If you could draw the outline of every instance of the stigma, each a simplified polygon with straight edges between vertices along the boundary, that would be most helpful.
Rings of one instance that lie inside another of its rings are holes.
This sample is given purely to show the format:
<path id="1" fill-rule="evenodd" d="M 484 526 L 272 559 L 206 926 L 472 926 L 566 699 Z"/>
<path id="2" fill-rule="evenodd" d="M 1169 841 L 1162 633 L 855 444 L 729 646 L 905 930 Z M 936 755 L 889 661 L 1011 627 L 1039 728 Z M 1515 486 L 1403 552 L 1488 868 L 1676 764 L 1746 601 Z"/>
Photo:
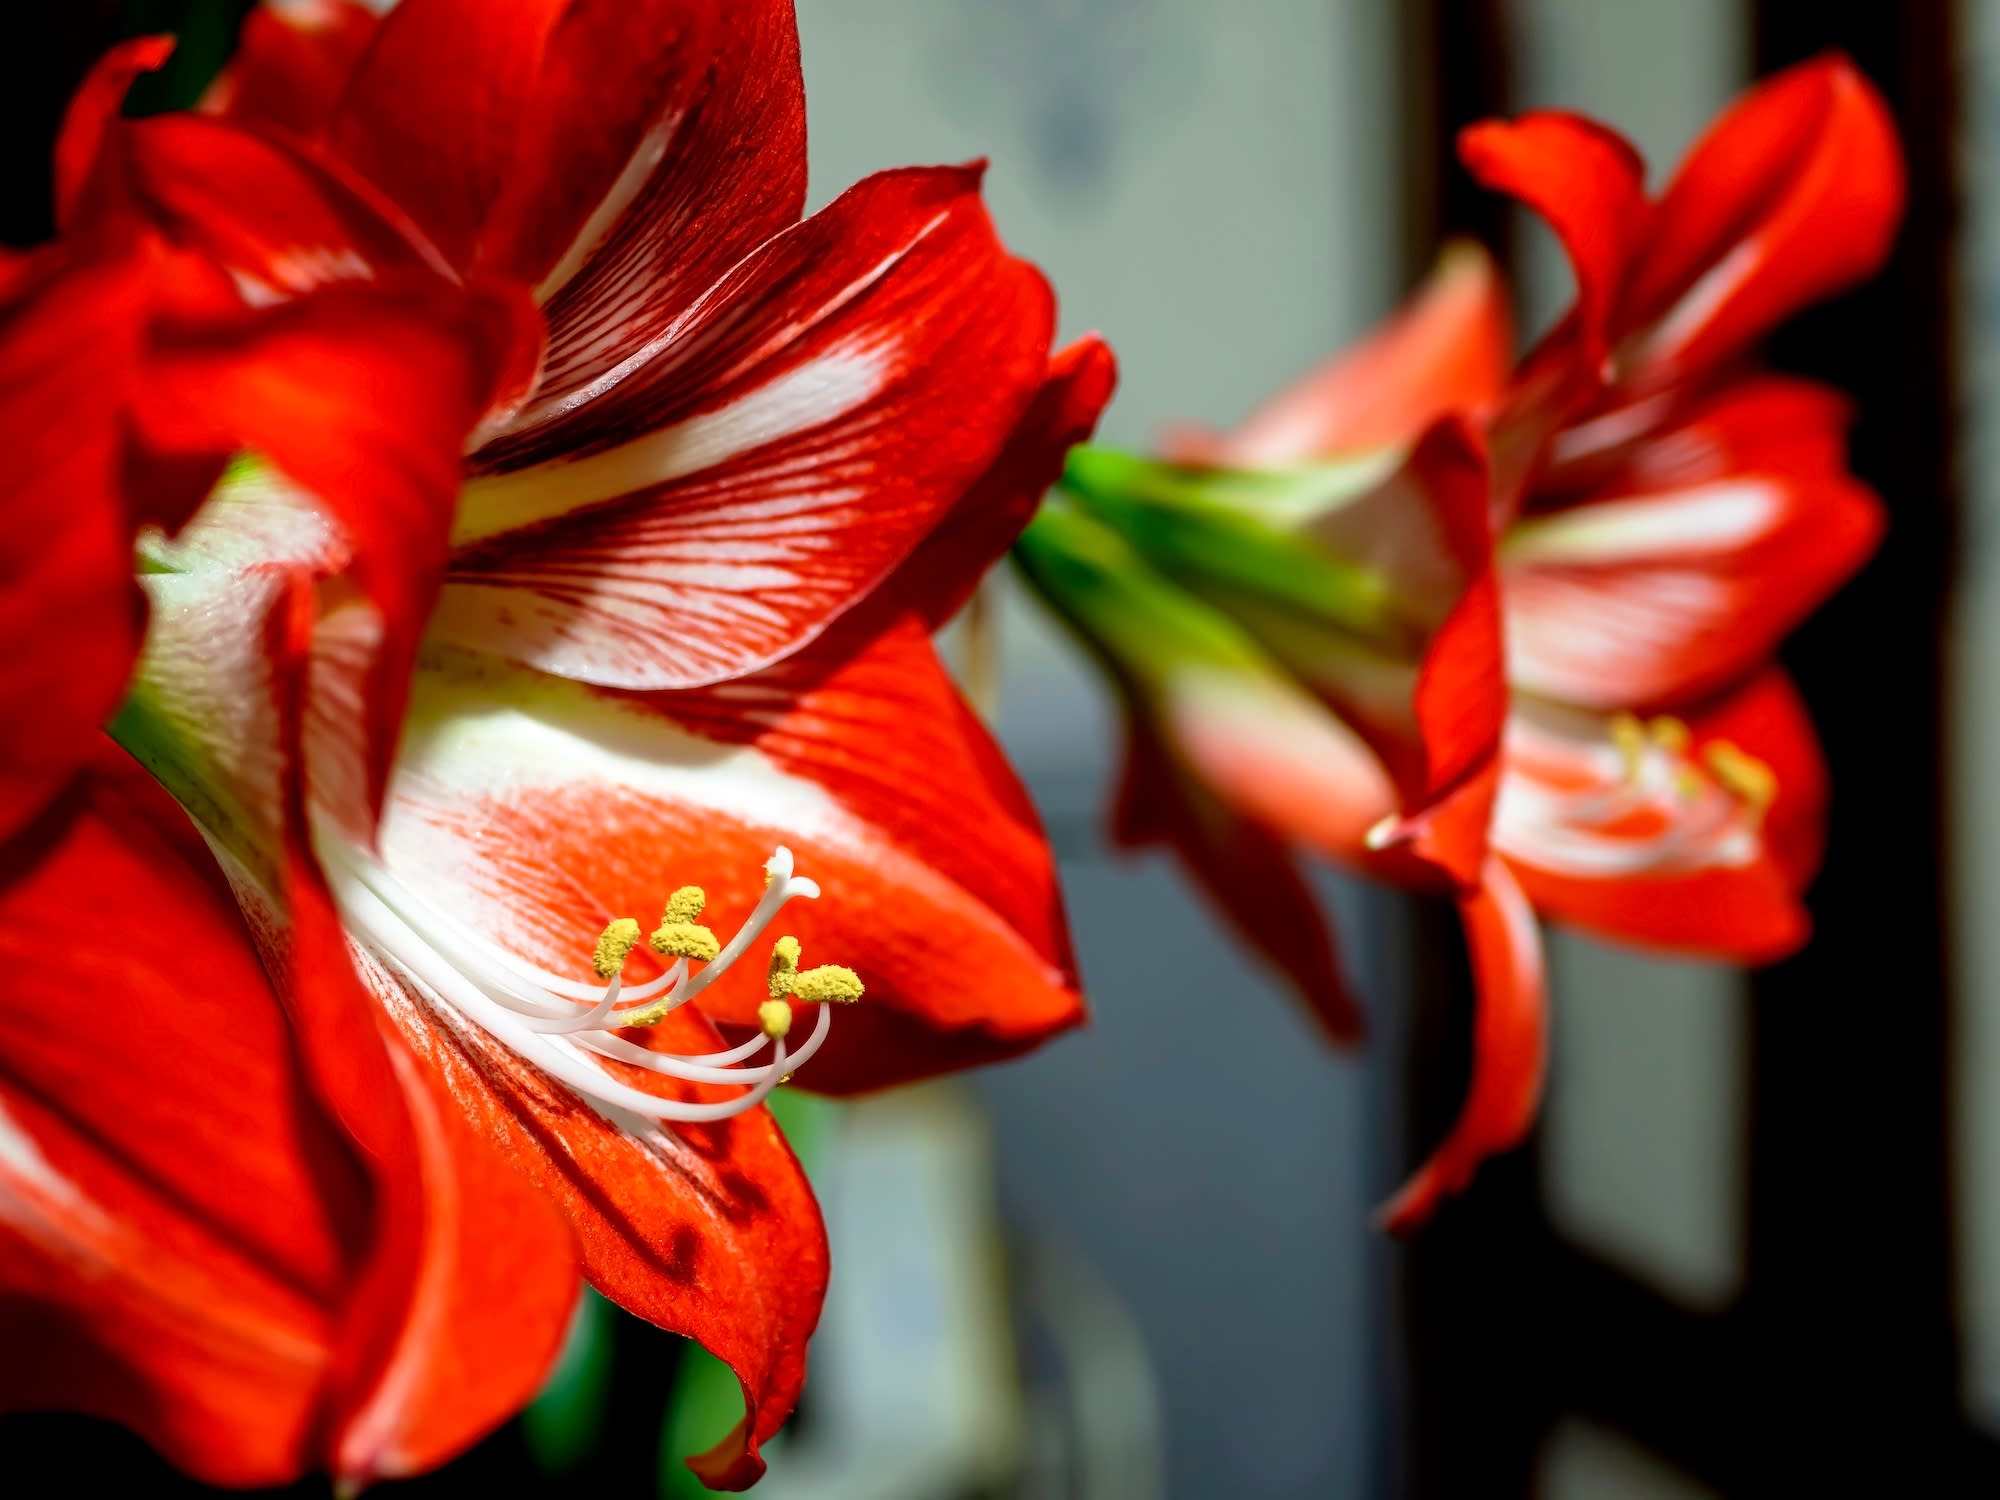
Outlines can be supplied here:
<path id="1" fill-rule="evenodd" d="M 835 964 L 801 969 L 801 944 L 786 934 L 772 946 L 755 1034 L 737 1046 L 703 1053 L 681 1054 L 640 1042 L 677 1010 L 695 1000 L 747 953 L 789 900 L 818 898 L 818 883 L 795 873 L 792 853 L 781 845 L 764 865 L 765 883 L 754 911 L 725 943 L 701 921 L 707 898 L 700 886 L 681 886 L 666 898 L 659 922 L 648 935 L 635 917 L 617 916 L 604 927 L 587 959 L 597 984 L 569 980 L 527 963 L 442 914 L 373 860 L 348 859 L 329 871 L 348 928 L 401 977 L 431 1000 L 471 1022 L 601 1110 L 629 1112 L 671 1124 L 717 1122 L 755 1107 L 818 1052 L 830 1032 L 832 1004 L 859 1000 L 864 986 L 852 970 Z M 703 1088 L 701 1099 L 665 1099 L 618 1077 L 606 1060 Z M 664 972 L 628 987 L 623 971 L 642 943 L 656 955 Z M 813 1009 L 812 1026 L 805 1036 L 795 1006 Z"/>

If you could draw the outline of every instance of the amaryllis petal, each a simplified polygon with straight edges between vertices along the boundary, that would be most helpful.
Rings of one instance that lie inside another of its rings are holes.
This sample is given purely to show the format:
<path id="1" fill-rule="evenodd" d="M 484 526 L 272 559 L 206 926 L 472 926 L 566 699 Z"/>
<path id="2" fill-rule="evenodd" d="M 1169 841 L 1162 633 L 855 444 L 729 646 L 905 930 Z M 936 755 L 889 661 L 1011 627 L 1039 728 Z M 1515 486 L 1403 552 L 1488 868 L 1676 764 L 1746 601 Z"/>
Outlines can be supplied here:
<path id="1" fill-rule="evenodd" d="M 197 252 L 228 274 L 237 298 L 264 306 L 334 283 L 369 281 L 391 273 L 420 273 L 446 282 L 457 279 L 399 208 L 363 179 L 299 143 L 253 132 L 212 116 L 175 113 L 109 123 L 90 140 L 95 154 L 71 216 L 86 222 L 137 216 L 179 248 Z M 98 68 L 120 90 L 132 77 L 115 51 Z"/>
<path id="2" fill-rule="evenodd" d="M 356 64 L 381 21 L 376 11 L 359 0 L 262 0 L 244 20 L 235 55 L 203 97 L 201 108 L 238 122 L 277 127 L 300 136 L 314 136 L 326 126 Z"/>
<path id="3" fill-rule="evenodd" d="M 66 229 L 74 223 L 90 195 L 99 190 L 98 179 L 104 165 L 108 139 L 116 131 L 124 99 L 136 79 L 163 66 L 172 53 L 175 41 L 166 35 L 132 38 L 115 46 L 93 66 L 67 108 L 54 151 L 55 204 L 57 224 Z"/>
<path id="4" fill-rule="evenodd" d="M 352 73 L 328 129 L 330 143 L 344 159 L 402 206 L 455 267 L 469 268 L 478 258 L 484 226 L 518 161 L 549 38 L 568 6 L 558 0 L 412 0 L 395 8 L 374 35 Z"/>
<path id="5" fill-rule="evenodd" d="M 1803 892 L 1817 873 L 1824 848 L 1830 779 L 1810 713 L 1784 669 L 1768 665 L 1735 690 L 1702 706 L 1690 721 L 1697 739 L 1733 744 L 1768 768 L 1776 794 L 1765 812 L 1762 831 L 1766 849 L 1794 892 Z"/>
<path id="6" fill-rule="evenodd" d="M 1469 127 L 1459 135 L 1460 158 L 1482 184 L 1521 199 L 1551 224 L 1567 250 L 1577 281 L 1576 329 L 1581 338 L 1586 369 L 1593 374 L 1611 346 L 1623 283 L 1648 225 L 1649 207 L 1644 196 L 1644 163 L 1623 136 L 1586 117 L 1559 111 L 1536 111 L 1509 121 L 1486 121 Z"/>
<path id="7" fill-rule="evenodd" d="M 1100 337 L 1088 335 L 1051 355 L 1043 384 L 994 463 L 944 520 L 862 604 L 843 619 L 842 628 L 853 636 L 913 613 L 939 629 L 964 606 L 990 568 L 1003 558 L 1059 476 L 1068 450 L 1089 438 L 1111 397 L 1117 374 L 1115 357 Z"/>
<path id="8" fill-rule="evenodd" d="M 213 1484 L 284 1483 L 315 1466 L 327 1379 L 351 1265 L 362 1254 L 370 1210 L 369 1176 L 349 1141 L 322 1109 L 241 919 L 185 815 L 121 753 L 109 747 L 44 819 L 0 852 L 0 947 L 9 973 L 0 1006 L 0 1329 L 10 1349 L 38 1351 L 0 1367 L 0 1405 L 81 1409 L 130 1424 L 178 1466 Z"/>
<path id="9" fill-rule="evenodd" d="M 1421 1226 L 1444 1198 L 1463 1190 L 1482 1161 L 1519 1143 L 1533 1124 L 1540 1101 L 1547 1053 L 1545 977 L 1541 945 L 1533 910 L 1498 857 L 1489 859 L 1479 887 L 1458 900 L 1473 965 L 1475 992 L 1472 1077 L 1463 1107 L 1450 1132 L 1413 1176 L 1379 1212 L 1382 1224 L 1394 1233 L 1408 1233 Z"/>
<path id="10" fill-rule="evenodd" d="M 1112 836 L 1121 846 L 1138 847 L 1164 843 L 1174 851 L 1186 873 L 1244 942 L 1283 975 L 1334 1043 L 1349 1046 L 1362 1038 L 1366 1023 L 1342 974 L 1330 924 L 1300 869 L 1297 855 L 1282 835 L 1234 810 L 1196 773 L 1173 764 L 1173 750 L 1156 742 L 1152 726 L 1140 724 L 1131 727 L 1112 823 Z"/>
<path id="11" fill-rule="evenodd" d="M 0 840 L 31 818 L 82 762 L 123 691 L 138 650 L 145 610 L 132 581 L 134 518 L 122 492 L 122 400 L 137 380 L 139 325 L 146 298 L 147 259 L 142 253 L 77 267 L 63 250 L 51 249 L 17 270 L 9 286 L 14 300 L 0 309 L 0 442 L 10 457 L 0 477 L 0 639 L 37 646 L 10 651 L 0 669 L 0 717 L 9 727 L 0 751 Z"/>
<path id="12" fill-rule="evenodd" d="M 1336 1040 L 1352 1039 L 1360 1020 L 1336 969 L 1330 934 L 1295 868 L 1291 849 L 1304 846 L 1353 865 L 1379 863 L 1439 884 L 1437 873 L 1403 850 L 1370 852 L 1367 834 L 1395 809 L 1395 790 L 1371 749 L 1280 669 L 1235 623 L 1153 572 L 1114 532 L 1068 504 L 1052 503 L 1032 523 L 1014 554 L 1026 577 L 1112 673 L 1127 701 L 1131 739 L 1112 832 L 1128 847 L 1164 843 L 1173 849 L 1220 912 L 1286 977 Z"/>
<path id="13" fill-rule="evenodd" d="M 1638 445 L 1630 462 L 1612 468 L 1591 492 L 1517 523 L 1507 534 L 1502 555 L 1510 673 L 1518 687 L 1599 709 L 1684 704 L 1741 679 L 1767 657 L 1789 631 L 1867 559 L 1880 536 L 1884 517 L 1876 497 L 1846 474 L 1840 460 L 1842 416 L 1822 391 L 1789 383 L 1744 383 Z"/>
<path id="14" fill-rule="evenodd" d="M 751 671 L 799 648 L 894 568 L 988 468 L 1043 381 L 1053 310 L 1040 273 L 1003 252 L 979 199 L 977 168 L 892 171 L 870 179 L 745 260 L 643 363 L 591 400 L 559 414 L 529 408 L 517 421 L 529 424 L 480 452 L 460 509 L 452 568 L 433 629 L 439 636 L 576 679 L 632 688 L 690 687 Z"/>
<path id="15" fill-rule="evenodd" d="M 1410 443 L 1439 417 L 1455 411 L 1478 419 L 1489 411 L 1505 387 L 1513 353 L 1507 291 L 1488 253 L 1467 241 L 1448 246 L 1428 280 L 1391 320 L 1292 384 L 1230 432 L 1216 439 L 1176 447 L 1174 457 L 1245 466 L 1293 464 L 1345 452 Z"/>
<path id="16" fill-rule="evenodd" d="M 1633 264 L 1622 315 L 1625 328 L 1645 331 L 1629 357 L 1633 363 L 1664 362 L 1683 370 L 1714 363 L 1740 351 L 1799 309 L 1873 274 L 1887 254 L 1904 199 L 1904 172 L 1891 116 L 1877 90 L 1845 58 L 1829 56 L 1783 71 L 1748 93 L 1712 125 L 1684 162 L 1658 203 L 1644 246 Z"/>

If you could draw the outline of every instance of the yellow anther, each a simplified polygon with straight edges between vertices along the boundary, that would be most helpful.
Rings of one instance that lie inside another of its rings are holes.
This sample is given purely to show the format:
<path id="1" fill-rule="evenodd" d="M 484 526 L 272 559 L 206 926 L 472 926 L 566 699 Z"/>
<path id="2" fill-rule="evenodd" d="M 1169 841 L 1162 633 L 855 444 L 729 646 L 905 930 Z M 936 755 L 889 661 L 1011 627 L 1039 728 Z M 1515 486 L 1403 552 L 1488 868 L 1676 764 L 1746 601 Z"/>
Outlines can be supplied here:
<path id="1" fill-rule="evenodd" d="M 774 944 L 768 971 L 768 992 L 774 1001 L 792 993 L 802 946 L 794 936 L 785 935 Z"/>
<path id="2" fill-rule="evenodd" d="M 1679 756 L 1686 753 L 1691 743 L 1691 733 L 1685 722 L 1672 716 L 1661 716 L 1653 719 L 1647 727 L 1654 744 L 1671 755 Z"/>
<path id="3" fill-rule="evenodd" d="M 1757 812 L 1766 810 L 1777 796 L 1778 787 L 1776 775 L 1766 763 L 1750 755 L 1731 742 L 1718 740 L 1703 746 L 1703 759 L 1709 770 L 1725 790 Z"/>
<path id="4" fill-rule="evenodd" d="M 1642 772 L 1648 741 L 1646 728 L 1637 717 L 1629 713 L 1620 712 L 1612 717 L 1609 728 L 1611 739 L 1621 759 L 1623 777 L 1627 781 L 1638 781 Z"/>
<path id="5" fill-rule="evenodd" d="M 608 1025 L 623 1028 L 631 1027 L 640 1028 L 657 1025 L 676 1008 L 669 1000 L 660 1000 L 651 1004 L 614 1013 L 614 1018 Z"/>
<path id="6" fill-rule="evenodd" d="M 853 970 L 840 965 L 829 964 L 815 967 L 798 973 L 792 979 L 791 994 L 803 1002 L 851 1002 L 860 999 L 863 993 L 862 982 Z"/>
<path id="7" fill-rule="evenodd" d="M 775 1040 L 785 1037 L 791 1028 L 793 1013 L 791 1005 L 782 999 L 772 999 L 760 1004 L 757 1012 L 759 1021 L 765 1035 Z"/>
<path id="8" fill-rule="evenodd" d="M 638 923 L 633 918 L 619 918 L 610 923 L 604 930 L 597 943 L 593 958 L 593 969 L 599 978 L 608 981 L 620 972 L 627 957 L 640 940 L 641 930 Z"/>
<path id="9" fill-rule="evenodd" d="M 662 926 L 672 926 L 697 923 L 706 905 L 705 891 L 697 886 L 685 886 L 675 890 L 667 900 L 661 921 Z"/>
<path id="10" fill-rule="evenodd" d="M 713 932 L 705 926 L 690 922 L 665 922 L 651 934 L 650 945 L 663 956 L 711 962 L 719 955 L 720 944 Z"/>

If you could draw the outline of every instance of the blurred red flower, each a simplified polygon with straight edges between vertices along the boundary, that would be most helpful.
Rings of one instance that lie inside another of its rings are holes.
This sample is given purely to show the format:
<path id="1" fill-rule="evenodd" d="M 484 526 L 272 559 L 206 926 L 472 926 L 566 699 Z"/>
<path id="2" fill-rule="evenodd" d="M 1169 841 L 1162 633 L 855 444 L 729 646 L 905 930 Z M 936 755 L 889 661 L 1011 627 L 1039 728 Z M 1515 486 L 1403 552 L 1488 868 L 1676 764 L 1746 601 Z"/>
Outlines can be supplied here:
<path id="1" fill-rule="evenodd" d="M 1108 639 L 1086 588 L 1050 586 L 1041 522 L 1023 544 L 1029 572 L 1120 672 L 1133 713 L 1129 770 L 1116 825 L 1127 841 L 1172 843 L 1210 895 L 1343 1036 L 1354 1030 L 1322 921 L 1295 866 L 1300 845 L 1418 889 L 1457 891 L 1478 982 L 1475 1074 L 1458 1124 L 1385 1212 L 1392 1228 L 1411 1228 L 1533 1123 L 1544 1069 L 1544 980 L 1535 912 L 1644 946 L 1756 963 L 1790 952 L 1808 932 L 1800 896 L 1818 861 L 1826 778 L 1809 721 L 1772 656 L 1782 636 L 1867 558 L 1882 527 L 1879 503 L 1845 468 L 1845 405 L 1821 386 L 1744 369 L 1741 357 L 1782 318 L 1876 270 L 1900 216 L 1904 180 L 1893 126 L 1877 93 L 1843 59 L 1828 58 L 1781 73 L 1750 92 L 1711 127 L 1658 198 L 1646 197 L 1638 153 L 1599 123 L 1549 112 L 1470 128 L 1460 150 L 1481 181 L 1519 196 L 1557 229 L 1577 274 L 1578 300 L 1563 322 L 1516 366 L 1504 287 L 1482 251 L 1455 247 L 1408 309 L 1224 435 L 1180 433 L 1173 466 L 1117 467 L 1090 449 L 1071 462 L 1072 525 L 1102 524 L 1132 550 L 1105 569 L 1130 596 L 1150 570 L 1160 624 L 1135 648 Z M 1425 845 L 1437 800 L 1400 772 L 1357 701 L 1367 683 L 1407 718 L 1439 676 L 1475 679 L 1500 657 L 1481 635 L 1448 643 L 1458 669 L 1429 658 L 1420 676 L 1373 621 L 1325 629 L 1326 597 L 1364 593 L 1350 573 L 1367 558 L 1349 526 L 1386 532 L 1383 472 L 1405 492 L 1396 567 L 1361 569 L 1395 595 L 1397 571 L 1476 579 L 1464 561 L 1442 570 L 1417 518 L 1436 505 L 1436 482 L 1411 483 L 1410 463 L 1456 415 L 1481 425 L 1506 694 L 1457 691 L 1449 728 L 1488 818 L 1453 839 L 1450 859 Z M 1217 505 L 1266 533 L 1270 583 L 1218 582 L 1147 539 L 1173 503 Z M 1338 564 L 1309 607 L 1281 580 Z"/>

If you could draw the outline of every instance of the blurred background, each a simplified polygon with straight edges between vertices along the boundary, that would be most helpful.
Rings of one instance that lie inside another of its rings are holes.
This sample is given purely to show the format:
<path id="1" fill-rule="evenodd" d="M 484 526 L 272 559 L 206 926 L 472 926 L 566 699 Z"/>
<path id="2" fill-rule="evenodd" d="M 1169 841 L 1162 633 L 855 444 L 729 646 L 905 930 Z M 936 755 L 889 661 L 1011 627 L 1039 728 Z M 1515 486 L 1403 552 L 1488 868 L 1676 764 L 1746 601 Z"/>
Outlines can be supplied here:
<path id="1" fill-rule="evenodd" d="M 805 1408 L 773 1450 L 767 1500 L 1455 1497 L 1639 1500 L 1811 1494 L 2000 1495 L 2000 826 L 1993 748 L 2000 740 L 2000 341 L 2000 3 L 1914 0 L 1853 7 L 1747 0 L 800 0 L 816 205 L 879 166 L 989 155 L 995 218 L 1061 289 L 1066 332 L 1104 331 L 1125 372 L 1104 436 L 1142 446 L 1176 418 L 1224 424 L 1387 311 L 1451 232 L 1479 236 L 1517 273 L 1524 332 L 1545 326 L 1570 293 L 1554 244 L 1457 173 L 1451 134 L 1479 116 L 1554 103 L 1612 121 L 1665 170 L 1715 110 L 1755 76 L 1833 45 L 1847 49 L 1891 98 L 1912 159 L 1913 203 L 1895 263 L 1876 284 L 1797 323 L 1771 359 L 1845 387 L 1860 403 L 1855 465 L 1890 504 L 1889 544 L 1787 652 L 1825 733 L 1837 788 L 1830 861 L 1812 900 L 1820 936 L 1800 958 L 1753 976 L 1554 939 L 1555 1064 L 1543 1126 L 1410 1246 L 1377 1235 L 1369 1212 L 1446 1126 L 1464 1086 L 1469 999 L 1452 916 L 1325 877 L 1375 1032 L 1365 1053 L 1332 1057 L 1157 858 L 1112 859 L 1098 837 L 1117 738 L 1102 694 L 1022 596 L 1005 591 L 1001 734 L 1033 787 L 1061 857 L 1096 1024 L 1031 1059 L 962 1081 L 842 1107 L 793 1096 L 784 1111 L 827 1203 L 837 1269 Z M 680 1343 L 589 1301 L 549 1394 L 517 1424 L 409 1493 L 693 1494 L 677 1461 L 734 1422 L 734 1381 Z M 46 142 L 75 77 L 120 32 L 182 28 L 188 40 L 152 102 L 189 97 L 227 50 L 242 0 L 10 6 L 12 26 L 38 11 L 48 37 L 0 48 L 0 238 L 23 244 L 46 232 Z M 16 1494 L 194 1492 L 111 1428 L 43 1417 L 0 1420 Z M 59 1450 L 67 1478 L 38 1491 L 21 1465 Z"/>

